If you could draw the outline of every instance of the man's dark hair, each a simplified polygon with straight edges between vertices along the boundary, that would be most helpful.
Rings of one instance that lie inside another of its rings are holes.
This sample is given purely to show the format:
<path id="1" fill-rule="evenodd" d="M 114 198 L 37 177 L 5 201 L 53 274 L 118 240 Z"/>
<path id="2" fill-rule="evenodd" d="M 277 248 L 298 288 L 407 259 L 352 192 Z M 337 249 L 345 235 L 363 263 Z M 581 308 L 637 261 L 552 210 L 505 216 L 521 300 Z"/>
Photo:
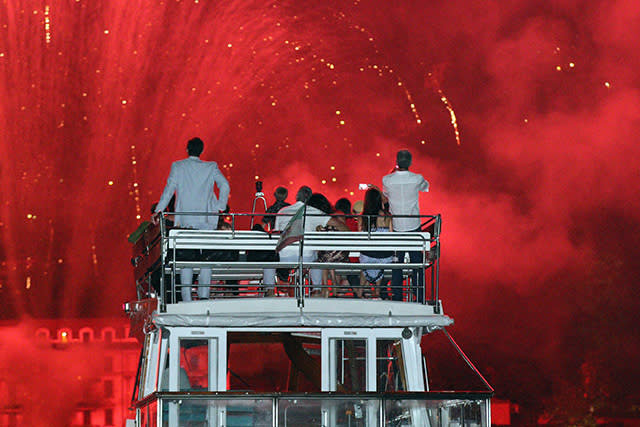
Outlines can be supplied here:
<path id="1" fill-rule="evenodd" d="M 352 206 L 350 201 L 346 198 L 342 198 L 335 202 L 335 210 L 343 213 L 346 215 L 351 215 L 352 213 Z"/>
<path id="2" fill-rule="evenodd" d="M 288 195 L 288 190 L 284 187 L 280 186 L 278 187 L 277 187 L 274 193 L 274 197 L 279 201 L 285 201 Z"/>
<path id="3" fill-rule="evenodd" d="M 397 152 L 397 158 L 396 162 L 398 167 L 402 169 L 408 169 L 410 166 L 412 162 L 412 157 L 411 153 L 407 150 L 401 150 Z"/>
<path id="4" fill-rule="evenodd" d="M 311 196 L 312 195 L 312 191 L 310 187 L 306 186 L 301 186 L 296 195 L 296 201 L 307 202 Z"/>
<path id="5" fill-rule="evenodd" d="M 201 154 L 203 150 L 204 146 L 203 142 L 200 138 L 196 137 L 189 140 L 187 145 L 187 149 L 189 156 L 194 156 L 199 157 Z"/>

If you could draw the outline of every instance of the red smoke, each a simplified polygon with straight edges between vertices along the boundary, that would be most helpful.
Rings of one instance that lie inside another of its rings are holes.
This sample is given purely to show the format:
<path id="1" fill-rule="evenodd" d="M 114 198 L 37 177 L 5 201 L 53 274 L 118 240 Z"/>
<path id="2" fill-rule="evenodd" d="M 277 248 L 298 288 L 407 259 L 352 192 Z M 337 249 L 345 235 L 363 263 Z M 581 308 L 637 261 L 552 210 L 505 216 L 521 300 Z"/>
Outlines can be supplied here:
<path id="1" fill-rule="evenodd" d="M 396 149 L 407 147 L 414 153 L 414 169 L 430 180 L 431 190 L 422 200 L 423 213 L 443 213 L 441 290 L 445 311 L 457 319 L 454 331 L 466 340 L 504 398 L 553 394 L 552 387 L 539 391 L 518 367 L 538 365 L 547 384 L 574 380 L 584 356 L 621 345 L 629 363 L 600 363 L 627 369 L 638 361 L 639 340 L 633 324 L 637 302 L 640 144 L 634 143 L 640 118 L 638 33 L 640 6 L 636 1 L 474 2 L 460 0 L 437 4 L 421 2 L 234 2 L 223 5 L 200 2 L 167 2 L 151 6 L 124 1 L 83 1 L 34 7 L 30 2 L 10 1 L 0 8 L 0 144 L 2 185 L 3 299 L 8 301 L 7 318 L 30 313 L 37 316 L 86 316 L 110 314 L 133 295 L 126 238 L 160 195 L 172 161 L 183 157 L 186 139 L 199 134 L 205 141 L 204 159 L 218 161 L 231 182 L 231 210 L 249 211 L 253 199 L 255 175 L 265 182 L 267 196 L 280 183 L 290 188 L 290 198 L 303 183 L 335 200 L 343 195 L 358 199 L 357 183 L 378 183 L 393 165 Z M 462 140 L 458 147 L 439 87 L 455 110 Z M 429 71 L 437 75 L 438 87 L 424 83 Z M 620 373 L 611 369 L 606 380 L 614 383 Z M 638 378 L 637 368 L 629 368 L 628 377 Z"/>
<path id="2" fill-rule="evenodd" d="M 68 426 L 78 409 L 76 405 L 81 401 L 97 402 L 103 396 L 99 393 L 91 393 L 93 385 L 102 373 L 100 361 L 96 365 L 96 355 L 103 355 L 102 346 L 96 344 L 80 346 L 60 344 L 55 348 L 46 340 L 38 344 L 34 337 L 32 324 L 26 322 L 12 328 L 4 327 L 0 330 L 0 370 L 5 388 L 3 395 L 3 407 L 7 409 L 14 407 L 18 410 L 20 425 L 37 426 Z"/>

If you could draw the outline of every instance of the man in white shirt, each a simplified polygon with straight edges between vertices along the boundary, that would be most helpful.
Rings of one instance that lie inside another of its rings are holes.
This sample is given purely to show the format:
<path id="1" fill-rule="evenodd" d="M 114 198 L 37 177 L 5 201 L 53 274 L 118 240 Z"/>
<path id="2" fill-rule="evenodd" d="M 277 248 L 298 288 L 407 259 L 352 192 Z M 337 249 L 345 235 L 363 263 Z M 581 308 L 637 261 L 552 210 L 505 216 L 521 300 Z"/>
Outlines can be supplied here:
<path id="1" fill-rule="evenodd" d="M 416 215 L 419 215 L 419 192 L 428 192 L 429 184 L 423 176 L 409 171 L 412 160 L 411 153 L 407 150 L 400 150 L 397 154 L 396 171 L 383 177 L 383 192 L 388 199 L 390 211 L 393 216 L 393 231 L 403 232 L 418 231 L 421 225 L 421 219 Z M 413 270 L 412 276 L 413 294 L 417 295 L 418 301 L 423 302 L 424 296 L 424 271 Z M 392 300 L 402 301 L 402 269 L 393 269 L 392 274 Z M 409 252 L 410 263 L 421 263 L 423 255 L 419 252 Z M 396 252 L 398 262 L 404 262 L 405 251 Z M 413 215 L 417 217 L 398 217 L 404 215 Z"/>
<path id="2" fill-rule="evenodd" d="M 159 213 L 165 209 L 174 193 L 176 194 L 176 212 L 189 212 L 218 213 L 224 211 L 226 207 L 230 190 L 228 182 L 217 166 L 216 162 L 210 162 L 199 160 L 204 147 L 203 141 L 197 137 L 188 141 L 187 150 L 189 157 L 173 163 L 165 188 L 155 210 L 153 221 L 157 222 Z M 199 229 L 217 229 L 218 215 L 175 215 L 175 227 Z M 208 299 L 210 291 L 211 275 L 211 268 L 207 267 L 200 268 L 198 293 L 199 299 Z M 182 301 L 191 301 L 191 285 L 193 281 L 193 268 L 181 268 L 181 285 Z M 219 190 L 219 197 L 213 192 L 216 184 Z"/>
<path id="3" fill-rule="evenodd" d="M 296 195 L 296 201 L 293 205 L 286 206 L 279 210 L 275 219 L 275 223 L 273 231 L 282 231 L 284 229 L 291 218 L 304 204 L 312 195 L 312 191 L 310 187 L 306 186 L 301 186 Z M 263 283 L 267 292 L 267 295 L 272 295 L 274 290 L 276 274 L 276 269 L 263 269 Z M 281 261 L 289 261 L 289 258 L 297 262 L 298 256 L 298 248 L 288 247 L 282 250 L 279 255 Z M 312 259 L 302 257 L 304 261 L 312 261 Z"/>

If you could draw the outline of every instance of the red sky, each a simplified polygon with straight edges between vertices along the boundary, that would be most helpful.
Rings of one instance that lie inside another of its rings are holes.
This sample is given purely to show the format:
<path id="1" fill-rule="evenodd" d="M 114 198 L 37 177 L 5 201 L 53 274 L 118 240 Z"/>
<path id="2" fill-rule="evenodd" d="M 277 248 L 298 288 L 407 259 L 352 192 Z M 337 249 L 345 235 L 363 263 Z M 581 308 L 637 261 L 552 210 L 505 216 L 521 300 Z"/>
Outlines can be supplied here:
<path id="1" fill-rule="evenodd" d="M 126 237 L 160 196 L 171 162 L 183 157 L 186 139 L 199 135 L 205 142 L 204 159 L 217 161 L 231 182 L 231 210 L 250 210 L 255 176 L 264 181 L 267 194 L 282 183 L 293 193 L 303 183 L 333 200 L 343 196 L 359 199 L 358 182 L 377 183 L 393 165 L 396 150 L 407 147 L 414 153 L 414 169 L 431 181 L 431 191 L 421 199 L 422 212 L 443 214 L 441 291 L 445 310 L 457 320 L 453 330 L 464 337 L 484 365 L 493 369 L 504 361 L 541 365 L 551 379 L 557 370 L 571 371 L 607 346 L 623 346 L 627 360 L 638 360 L 637 303 L 640 146 L 635 141 L 640 118 L 639 40 L 640 4 L 635 1 L 449 1 L 442 4 L 418 1 L 276 2 L 112 1 L 38 2 L 9 0 L 0 7 L 0 136 L 2 297 L 6 304 L 5 317 L 79 317 L 117 314 L 121 302 L 134 296 Z M 458 146 L 442 93 L 454 108 L 461 140 Z M 625 362 L 607 363 L 625 371 Z"/>

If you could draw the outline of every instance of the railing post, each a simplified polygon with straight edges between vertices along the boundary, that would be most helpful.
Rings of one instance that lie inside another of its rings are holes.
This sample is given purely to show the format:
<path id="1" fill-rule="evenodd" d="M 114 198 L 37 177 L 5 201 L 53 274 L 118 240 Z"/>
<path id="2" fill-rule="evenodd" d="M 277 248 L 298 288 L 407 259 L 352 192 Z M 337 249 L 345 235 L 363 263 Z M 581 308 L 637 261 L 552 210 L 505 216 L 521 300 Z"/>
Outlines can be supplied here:
<path id="1" fill-rule="evenodd" d="M 302 229 L 302 239 L 299 240 L 299 262 L 298 266 L 299 276 L 299 285 L 300 293 L 298 298 L 297 303 L 300 308 L 304 307 L 304 282 L 303 265 L 304 267 L 303 258 L 304 238 L 306 222 L 307 208 L 306 201 L 303 206 L 304 210 L 302 220 L 303 218 Z M 310 293 L 311 291 L 311 284 L 310 282 Z M 311 283 L 311 276 L 309 279 Z"/>
<path id="2" fill-rule="evenodd" d="M 279 406 L 278 396 L 274 396 L 272 400 L 272 425 L 275 427 L 279 426 L 278 416 L 278 412 Z"/>
<path id="3" fill-rule="evenodd" d="M 160 295 L 158 296 L 160 304 L 159 303 L 160 312 L 166 312 L 166 295 L 165 272 L 165 230 L 165 226 L 164 213 L 161 213 L 160 228 L 160 242 L 161 262 L 159 267 L 160 269 Z"/>
<path id="4" fill-rule="evenodd" d="M 297 272 L 296 288 L 297 296 L 297 303 L 298 307 L 303 308 L 304 306 L 305 293 L 304 284 L 303 260 L 302 253 L 302 248 L 300 251 L 299 262 Z M 310 291 L 311 293 L 311 288 Z"/>
<path id="5" fill-rule="evenodd" d="M 440 243 L 441 219 L 441 215 L 437 213 L 435 220 L 434 228 L 435 250 L 435 262 L 433 267 L 432 276 L 432 284 L 435 288 L 435 291 L 431 291 L 434 298 L 434 311 L 436 314 L 440 314 L 439 297 L 439 278 L 440 256 Z"/>

